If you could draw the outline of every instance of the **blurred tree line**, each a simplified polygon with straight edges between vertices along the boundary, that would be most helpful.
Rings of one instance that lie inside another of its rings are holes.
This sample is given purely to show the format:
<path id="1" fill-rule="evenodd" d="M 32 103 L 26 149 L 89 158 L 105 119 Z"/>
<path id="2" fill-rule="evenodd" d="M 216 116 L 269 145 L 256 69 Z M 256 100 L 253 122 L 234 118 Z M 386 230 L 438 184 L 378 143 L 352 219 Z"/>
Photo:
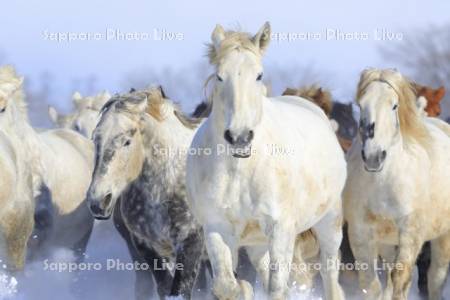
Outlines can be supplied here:
<path id="1" fill-rule="evenodd" d="M 208 77 L 213 73 L 213 69 L 209 65 L 206 60 L 195 63 L 188 67 L 176 68 L 167 67 L 161 70 L 156 70 L 149 67 L 144 67 L 140 69 L 130 71 L 124 76 L 121 84 L 121 90 L 126 91 L 132 88 L 139 89 L 155 84 L 161 85 L 169 98 L 173 100 L 181 103 L 185 111 L 190 112 L 194 110 L 195 106 L 205 99 L 210 92 L 207 82 Z M 324 72 L 319 72 L 313 65 L 301 66 L 292 64 L 288 66 L 270 65 L 265 72 L 264 81 L 268 90 L 268 95 L 280 95 L 286 87 L 299 87 L 306 84 L 320 83 L 322 84 L 328 80 Z"/>
<path id="2" fill-rule="evenodd" d="M 380 49 L 383 58 L 397 66 L 401 67 L 403 72 L 409 74 L 411 78 L 424 85 L 428 85 L 436 88 L 443 85 L 447 90 L 446 96 L 442 102 L 443 112 L 442 116 L 444 119 L 450 117 L 450 24 L 439 27 L 430 27 L 424 30 L 416 30 L 405 36 L 406 37 L 403 41 L 391 43 L 385 47 Z"/>
<path id="3" fill-rule="evenodd" d="M 450 24 L 440 27 L 430 27 L 424 30 L 416 30 L 405 36 L 404 40 L 390 43 L 379 50 L 383 59 L 392 65 L 398 67 L 418 83 L 434 87 L 445 86 L 448 90 L 450 87 Z M 213 71 L 205 59 L 184 67 L 156 69 L 149 67 L 131 70 L 124 74 L 117 90 L 126 91 L 132 88 L 140 89 L 153 84 L 161 84 L 170 98 L 181 103 L 184 110 L 189 112 L 193 110 L 197 104 L 204 100 L 209 91 L 206 85 L 206 80 Z M 289 65 L 269 65 L 266 69 L 265 81 L 269 95 L 280 95 L 286 87 L 297 87 L 308 84 L 318 83 L 329 89 L 334 75 L 318 69 L 312 64 L 308 65 L 287 64 Z M 49 99 L 55 99 L 55 93 L 60 91 L 57 80 L 48 72 L 43 71 L 37 78 L 32 79 L 28 78 L 25 82 L 30 119 L 33 125 L 39 127 L 51 127 L 47 112 Z M 83 95 L 98 93 L 102 88 L 97 86 L 97 78 L 93 75 L 88 75 L 84 78 L 78 78 L 72 79 L 69 94 L 58 95 L 59 107 L 66 107 L 66 112 L 71 104 L 71 94 L 75 91 L 81 91 Z M 450 90 L 442 103 L 443 109 L 443 118 L 448 118 L 450 114 Z M 10 63 L 5 53 L 0 50 L 0 65 Z M 338 99 L 346 102 L 350 99 Z"/>

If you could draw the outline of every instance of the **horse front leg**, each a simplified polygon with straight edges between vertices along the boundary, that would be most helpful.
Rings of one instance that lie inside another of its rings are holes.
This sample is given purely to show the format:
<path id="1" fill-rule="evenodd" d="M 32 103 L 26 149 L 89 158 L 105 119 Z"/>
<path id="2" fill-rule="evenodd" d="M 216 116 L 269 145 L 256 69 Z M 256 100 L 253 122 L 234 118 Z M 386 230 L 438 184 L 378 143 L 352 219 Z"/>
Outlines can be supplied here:
<path id="1" fill-rule="evenodd" d="M 267 245 L 259 245 L 255 246 L 248 246 L 245 248 L 248 255 L 249 260 L 251 261 L 252 266 L 256 271 L 262 283 L 265 290 L 268 291 L 269 287 L 269 274 L 270 276 L 269 269 L 270 259 L 268 250 Z"/>
<path id="2" fill-rule="evenodd" d="M 339 206 L 324 216 L 313 228 L 317 236 L 318 241 L 319 241 L 321 266 L 320 271 L 325 291 L 326 299 L 345 299 L 342 289 L 339 283 L 339 265 L 340 267 L 339 251 L 342 240 L 343 232 L 342 233 L 343 220 L 340 207 L 340 201 Z"/>
<path id="3" fill-rule="evenodd" d="M 421 230 L 417 225 L 421 223 L 416 221 L 419 219 L 413 215 L 411 216 L 407 216 L 400 226 L 399 244 L 395 266 L 391 272 L 391 278 L 393 286 L 393 295 L 392 299 L 406 299 L 411 285 L 413 269 L 418 255 L 419 254 L 423 244 L 423 240 L 420 234 Z"/>
<path id="4" fill-rule="evenodd" d="M 296 235 L 294 229 L 280 221 L 274 221 L 272 224 L 272 231 L 269 235 L 269 255 L 270 259 L 269 270 L 269 293 L 270 299 L 278 300 L 287 299 L 289 278 L 290 274 L 290 269 L 293 257 Z"/>
<path id="5" fill-rule="evenodd" d="M 366 299 L 381 299 L 382 295 L 382 286 L 375 268 L 377 263 L 378 255 L 378 248 L 377 241 L 374 236 L 371 226 L 361 219 L 357 219 L 353 220 L 348 220 L 348 235 L 351 248 L 356 263 L 362 267 L 358 269 L 359 285 L 364 294 Z"/>
<path id="6" fill-rule="evenodd" d="M 121 198 L 119 198 L 118 202 L 114 211 L 113 218 L 113 223 L 116 229 L 125 241 L 131 257 L 133 263 L 137 263 L 140 265 L 147 263 L 137 250 L 133 241 L 134 239 L 131 234 L 129 230 L 126 226 L 124 222 L 122 214 L 120 208 L 119 210 Z M 149 270 L 145 270 L 139 269 L 135 271 L 135 299 L 140 300 L 149 299 L 153 295 L 155 286 L 154 285 L 152 272 Z"/>
<path id="7" fill-rule="evenodd" d="M 199 272 L 204 242 L 203 234 L 200 229 L 188 234 L 188 236 L 178 248 L 179 248 L 176 259 L 175 274 L 172 286 L 171 296 L 182 296 L 186 299 L 191 299 L 192 290 Z"/>
<path id="8" fill-rule="evenodd" d="M 33 206 L 23 208 L 23 209 L 12 207 L 10 211 L 3 212 L 3 217 L 0 221 L 0 225 L 2 242 L 5 243 L 5 250 L 6 258 L 5 263 L 8 272 L 13 273 L 24 270 L 27 247 L 27 243 L 32 232 L 34 224 L 33 211 Z"/>
<path id="9" fill-rule="evenodd" d="M 159 255 L 153 248 L 149 247 L 143 242 L 136 238 L 132 237 L 134 245 L 138 255 L 149 265 L 154 277 L 155 281 L 157 285 L 157 291 L 159 296 L 161 300 L 165 299 L 170 294 L 173 278 L 171 274 L 166 265 L 166 263 L 170 260 L 166 258 Z M 145 280 L 145 276 L 143 273 L 144 278 L 140 278 Z"/>
<path id="10" fill-rule="evenodd" d="M 438 300 L 442 299 L 442 292 L 445 281 L 447 277 L 449 263 L 450 261 L 450 232 L 449 232 L 435 240 L 431 241 L 431 263 L 430 267 L 428 271 L 428 283 L 429 299 L 434 300 Z"/>
<path id="11" fill-rule="evenodd" d="M 208 254 L 213 270 L 213 292 L 216 297 L 221 300 L 238 299 L 253 299 L 253 291 L 251 287 L 247 282 L 243 281 L 238 282 L 235 277 L 234 272 L 237 265 L 238 242 L 234 235 L 232 225 L 225 222 L 209 224 L 204 225 L 205 241 Z"/>

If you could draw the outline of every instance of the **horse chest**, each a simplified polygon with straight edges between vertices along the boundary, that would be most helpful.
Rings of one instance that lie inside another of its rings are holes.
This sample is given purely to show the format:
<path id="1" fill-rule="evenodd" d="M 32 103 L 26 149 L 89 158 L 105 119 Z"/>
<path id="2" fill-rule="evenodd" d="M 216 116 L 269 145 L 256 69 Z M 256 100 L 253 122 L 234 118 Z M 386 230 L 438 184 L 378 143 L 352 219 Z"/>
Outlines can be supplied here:
<path id="1" fill-rule="evenodd" d="M 127 227 L 131 233 L 147 243 L 160 253 L 171 254 L 173 246 L 171 238 L 170 218 L 169 217 L 167 207 L 161 203 L 149 203 L 144 194 L 132 194 L 128 193 L 128 196 L 122 204 L 122 213 Z"/>
<path id="2" fill-rule="evenodd" d="M 238 173 L 233 174 L 235 175 L 229 177 L 225 181 L 223 194 L 224 194 L 223 200 L 218 203 L 227 213 L 225 214 L 232 218 L 240 218 L 247 213 L 253 211 L 254 201 L 252 193 L 254 189 L 251 185 L 251 183 L 246 176 Z"/>
<path id="3" fill-rule="evenodd" d="M 375 179 L 371 182 L 377 182 L 367 188 L 366 192 L 368 196 L 368 202 L 367 204 L 368 210 L 374 214 L 394 219 L 411 213 L 413 209 L 412 203 L 416 197 L 414 193 L 417 189 L 408 185 L 408 182 L 404 182 L 398 181 L 396 177 L 385 176 L 385 178 Z"/>
<path id="4" fill-rule="evenodd" d="M 147 191 L 130 189 L 128 193 L 127 197 L 122 205 L 122 213 L 124 217 L 126 225 L 132 234 L 140 238 L 162 255 L 167 256 L 173 256 L 176 251 L 177 245 L 187 237 L 189 233 L 198 228 L 187 206 L 186 201 L 182 195 L 175 195 L 163 197 L 158 197 Z"/>
<path id="5" fill-rule="evenodd" d="M 386 217 L 382 215 L 378 215 L 368 211 L 366 214 L 366 219 L 368 223 L 372 226 L 373 232 L 377 239 L 387 244 L 398 244 L 398 236 L 399 238 L 398 232 L 399 233 L 397 225 L 394 220 Z"/>

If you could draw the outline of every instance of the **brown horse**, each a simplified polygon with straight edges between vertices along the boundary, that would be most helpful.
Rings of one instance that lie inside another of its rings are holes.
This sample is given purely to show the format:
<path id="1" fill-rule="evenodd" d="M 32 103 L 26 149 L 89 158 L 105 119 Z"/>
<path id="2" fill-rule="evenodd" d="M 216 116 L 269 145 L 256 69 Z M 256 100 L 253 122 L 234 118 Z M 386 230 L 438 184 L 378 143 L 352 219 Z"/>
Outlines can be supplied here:
<path id="1" fill-rule="evenodd" d="M 423 105 L 425 111 L 429 117 L 438 117 L 441 113 L 441 107 L 440 103 L 444 97 L 446 92 L 445 88 L 442 86 L 436 89 L 428 86 L 424 86 L 417 83 L 412 84 L 418 98 L 422 96 L 427 101 Z"/>
<path id="2" fill-rule="evenodd" d="M 298 89 L 290 88 L 286 88 L 282 95 L 298 96 L 309 100 L 317 105 L 324 111 L 326 115 L 330 118 L 331 113 L 333 105 L 331 94 L 330 92 L 317 85 L 306 86 Z"/>

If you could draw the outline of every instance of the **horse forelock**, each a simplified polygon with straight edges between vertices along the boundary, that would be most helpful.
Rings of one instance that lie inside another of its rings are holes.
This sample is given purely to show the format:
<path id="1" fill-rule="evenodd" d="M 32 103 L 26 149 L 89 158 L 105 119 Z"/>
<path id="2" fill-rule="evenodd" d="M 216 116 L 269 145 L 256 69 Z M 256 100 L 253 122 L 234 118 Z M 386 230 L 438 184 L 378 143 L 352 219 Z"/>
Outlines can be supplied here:
<path id="1" fill-rule="evenodd" d="M 430 134 L 424 123 L 417 106 L 415 92 L 411 82 L 397 71 L 392 69 L 379 70 L 375 69 L 370 69 L 363 72 L 358 85 L 356 101 L 359 103 L 367 88 L 372 82 L 381 82 L 389 85 L 397 94 L 399 101 L 398 114 L 400 126 L 400 131 L 407 142 L 415 141 L 428 150 L 430 144 Z"/>
<path id="2" fill-rule="evenodd" d="M 193 129 L 197 127 L 201 121 L 201 119 L 189 116 L 183 112 L 179 104 L 169 99 L 164 92 L 161 86 L 156 87 L 151 87 L 142 91 L 146 95 L 148 103 L 146 112 L 155 119 L 160 122 L 163 122 L 167 116 L 167 112 L 164 111 L 164 108 L 169 108 L 169 110 L 173 110 L 173 112 L 176 117 L 185 128 Z"/>
<path id="3" fill-rule="evenodd" d="M 218 65 L 223 58 L 228 54 L 233 51 L 247 50 L 254 54 L 258 57 L 261 57 L 261 53 L 259 48 L 255 44 L 251 35 L 248 33 L 236 31 L 226 31 L 224 40 L 220 44 L 218 48 L 212 43 L 207 44 L 208 50 L 207 54 L 209 61 L 212 65 Z"/>

